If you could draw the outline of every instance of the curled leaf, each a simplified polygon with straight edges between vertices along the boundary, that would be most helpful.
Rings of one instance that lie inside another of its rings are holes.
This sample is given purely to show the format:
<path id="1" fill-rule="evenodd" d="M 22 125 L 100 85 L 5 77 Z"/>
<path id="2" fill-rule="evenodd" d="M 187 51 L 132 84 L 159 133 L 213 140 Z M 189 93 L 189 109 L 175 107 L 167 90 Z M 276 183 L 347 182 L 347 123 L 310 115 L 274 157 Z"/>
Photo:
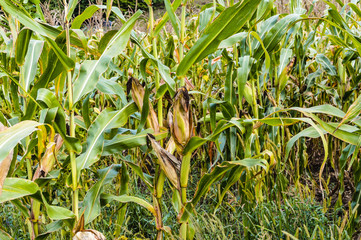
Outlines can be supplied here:
<path id="1" fill-rule="evenodd" d="M 158 161 L 160 166 L 165 173 L 167 177 L 170 181 L 176 188 L 180 189 L 179 173 L 180 171 L 181 165 L 181 161 L 179 160 L 174 156 L 160 146 L 160 144 L 156 141 L 154 136 L 150 134 L 147 134 L 147 137 L 151 145 L 157 156 L 159 161 Z"/>
<path id="2" fill-rule="evenodd" d="M 52 170 L 53 166 L 54 166 L 56 153 L 58 152 L 61 147 L 63 143 L 63 140 L 59 134 L 57 134 L 54 139 L 54 142 L 50 142 L 47 146 L 46 150 L 40 162 L 39 166 L 36 171 L 33 177 L 33 181 L 39 178 L 44 177 Z"/>

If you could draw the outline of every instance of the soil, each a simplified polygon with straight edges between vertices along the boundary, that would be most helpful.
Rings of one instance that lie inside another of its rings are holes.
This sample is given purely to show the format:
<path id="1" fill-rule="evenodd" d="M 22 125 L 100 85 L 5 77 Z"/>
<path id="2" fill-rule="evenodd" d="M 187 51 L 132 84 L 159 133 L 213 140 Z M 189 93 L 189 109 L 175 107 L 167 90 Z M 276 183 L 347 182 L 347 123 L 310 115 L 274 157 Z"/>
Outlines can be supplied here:
<path id="1" fill-rule="evenodd" d="M 341 184 L 338 178 L 338 171 L 337 167 L 333 168 L 330 163 L 330 161 L 327 161 L 322 174 L 322 177 L 326 182 L 329 178 L 328 186 L 329 192 L 328 196 L 324 188 L 322 192 L 319 183 L 319 175 L 324 158 L 324 149 L 322 143 L 320 139 L 307 139 L 306 142 L 308 158 L 307 166 L 310 174 L 314 181 L 313 183 L 306 178 L 305 182 L 309 187 L 310 189 L 315 188 L 315 199 L 322 204 L 324 197 L 331 197 L 331 205 L 329 209 L 331 211 L 333 211 L 339 196 Z M 348 210 L 349 208 L 349 204 L 352 200 L 352 197 L 355 191 L 355 187 L 353 181 L 352 171 L 344 171 L 344 177 L 343 181 L 344 187 L 344 191 L 341 196 L 343 209 Z M 352 239 L 357 240 L 361 240 L 361 228 L 353 234 Z M 341 152 L 339 149 L 334 155 L 334 159 L 339 159 Z M 344 213 L 339 211 L 340 216 Z M 337 162 L 335 165 L 338 166 Z M 316 182 L 318 184 L 313 184 Z"/>
<path id="2" fill-rule="evenodd" d="M 310 173 L 315 182 L 318 183 L 320 182 L 319 175 L 324 158 L 324 150 L 320 139 L 308 139 L 306 142 L 307 147 L 308 161 L 307 165 Z M 338 170 L 336 166 L 336 170 L 332 167 L 329 161 L 326 164 L 322 174 L 322 178 L 326 181 L 329 177 L 330 179 L 328 185 L 329 192 L 328 196 L 324 189 L 323 194 L 319 184 L 316 190 L 316 200 L 322 203 L 323 197 L 331 197 L 331 207 L 334 207 L 337 201 L 341 184 L 338 178 Z M 342 202 L 344 209 L 348 209 L 348 203 L 352 200 L 352 196 L 355 190 L 352 178 L 352 172 L 345 171 L 344 174 L 343 185 L 344 183 L 344 191 L 342 194 Z M 338 159 L 341 153 L 340 151 L 337 151 L 333 159 Z"/>

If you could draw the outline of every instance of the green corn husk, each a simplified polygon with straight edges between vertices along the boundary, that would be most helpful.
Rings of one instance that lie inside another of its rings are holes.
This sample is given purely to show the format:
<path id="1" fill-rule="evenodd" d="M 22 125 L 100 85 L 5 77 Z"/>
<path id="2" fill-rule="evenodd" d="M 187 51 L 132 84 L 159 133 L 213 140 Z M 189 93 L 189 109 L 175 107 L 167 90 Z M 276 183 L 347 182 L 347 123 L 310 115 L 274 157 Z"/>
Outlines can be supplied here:
<path id="1" fill-rule="evenodd" d="M 193 134 L 193 122 L 189 97 L 188 91 L 185 87 L 181 87 L 177 92 L 175 96 L 173 105 L 172 110 L 168 114 L 168 123 L 172 137 L 175 143 L 177 152 L 181 155 L 186 145 L 192 136 Z"/>

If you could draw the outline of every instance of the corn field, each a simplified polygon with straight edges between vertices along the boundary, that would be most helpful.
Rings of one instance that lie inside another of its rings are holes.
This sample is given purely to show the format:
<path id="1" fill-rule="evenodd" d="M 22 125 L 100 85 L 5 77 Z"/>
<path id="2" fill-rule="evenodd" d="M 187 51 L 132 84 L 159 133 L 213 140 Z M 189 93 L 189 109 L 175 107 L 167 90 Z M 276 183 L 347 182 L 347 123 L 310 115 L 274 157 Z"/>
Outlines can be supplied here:
<path id="1" fill-rule="evenodd" d="M 0 214 L 0 239 L 158 239 L 361 239 L 361 167 L 360 156 L 361 138 L 361 4 L 358 0 L 346 1 L 306 1 L 241 0 L 212 0 L 193 12 L 194 0 L 164 0 L 165 13 L 157 18 L 151 0 L 144 0 L 149 11 L 123 12 L 110 0 L 86 7 L 83 12 L 76 12 L 78 2 L 74 0 L 59 0 L 61 22 L 46 22 L 49 16 L 40 0 L 24 1 L 0 0 Z M 100 24 L 89 28 L 96 15 Z M 116 27 L 109 27 L 110 18 L 119 23 Z M 316 10 L 321 2 L 324 9 Z"/>

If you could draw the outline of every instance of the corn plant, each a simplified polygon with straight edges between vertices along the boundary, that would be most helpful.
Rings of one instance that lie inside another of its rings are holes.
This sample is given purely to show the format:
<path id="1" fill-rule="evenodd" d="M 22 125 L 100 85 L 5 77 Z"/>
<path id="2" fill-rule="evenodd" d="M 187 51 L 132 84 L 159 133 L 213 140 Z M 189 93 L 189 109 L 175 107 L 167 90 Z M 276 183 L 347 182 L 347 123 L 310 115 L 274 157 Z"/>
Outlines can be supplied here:
<path id="1" fill-rule="evenodd" d="M 4 14 L 1 18 L 0 77 L 0 203 L 4 206 L 14 206 L 23 216 L 29 239 L 61 238 L 66 239 L 120 239 L 126 235 L 125 227 L 136 228 L 129 211 L 134 208 L 149 211 L 142 218 L 147 220 L 153 228 L 149 237 L 159 239 L 198 239 L 199 219 L 203 219 L 198 212 L 206 203 L 214 214 L 240 204 L 243 212 L 237 238 L 253 239 L 258 228 L 247 213 L 260 206 L 275 206 L 279 209 L 288 204 L 292 194 L 316 196 L 324 213 L 340 208 L 342 217 L 328 233 L 329 228 L 303 226 L 291 231 L 281 228 L 270 230 L 280 238 L 321 239 L 337 233 L 341 240 L 357 232 L 359 221 L 360 188 L 359 165 L 360 132 L 359 57 L 361 51 L 359 37 L 360 2 L 356 1 L 346 4 L 339 0 L 336 4 L 325 1 L 329 9 L 321 16 L 312 16 L 312 8 L 304 8 L 302 1 L 290 0 L 288 13 L 278 13 L 272 0 L 214 1 L 203 6 L 195 15 L 190 7 L 194 2 L 185 0 L 164 0 L 164 14 L 157 20 L 153 1 L 145 1 L 148 7 L 148 22 L 144 23 L 141 10 L 128 16 L 110 1 L 104 1 L 104 5 L 91 5 L 76 16 L 77 1 L 63 1 L 64 18 L 60 27 L 47 24 L 39 1 L 26 2 L 0 0 Z M 106 21 L 114 17 L 121 27 L 104 32 L 102 28 L 85 31 L 84 24 L 98 11 Z M 112 206 L 113 232 L 102 232 L 97 224 Z M 343 201 L 349 178 L 355 186 L 350 203 Z M 272 214 L 264 214 L 263 224 L 278 221 Z M 0 239 L 13 239 L 0 226 Z M 146 33 L 136 28 L 139 24 L 147 24 Z M 318 161 L 318 170 L 312 170 L 312 161 Z M 262 237 L 272 236 L 269 232 Z"/>

